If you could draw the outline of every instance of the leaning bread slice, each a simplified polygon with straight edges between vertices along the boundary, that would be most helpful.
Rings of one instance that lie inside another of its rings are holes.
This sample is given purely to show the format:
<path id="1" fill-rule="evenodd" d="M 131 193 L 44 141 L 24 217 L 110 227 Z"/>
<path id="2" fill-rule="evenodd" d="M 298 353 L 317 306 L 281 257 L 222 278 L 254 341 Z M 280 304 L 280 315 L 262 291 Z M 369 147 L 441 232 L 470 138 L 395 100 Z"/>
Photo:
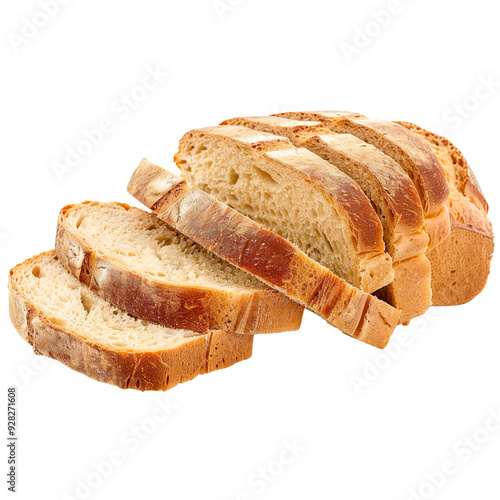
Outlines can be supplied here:
<path id="1" fill-rule="evenodd" d="M 190 131 L 181 139 L 175 160 L 183 175 L 190 182 L 236 210 L 295 244 L 310 257 L 331 270 L 339 277 L 370 294 L 393 281 L 392 260 L 385 250 L 382 225 L 369 200 L 358 185 L 348 176 L 305 148 L 295 148 L 288 139 L 238 126 L 219 126 Z"/>
<path id="2" fill-rule="evenodd" d="M 396 123 L 382 120 L 374 120 L 359 114 L 346 112 L 330 111 L 322 112 L 300 112 L 282 113 L 278 116 L 295 119 L 319 121 L 331 130 L 338 133 L 349 133 L 374 146 L 400 164 L 415 184 L 420 197 L 426 220 L 425 227 L 430 239 L 429 244 L 429 251 L 447 238 L 450 233 L 450 222 L 446 203 L 449 193 L 449 188 L 443 168 L 431 148 L 404 127 Z"/>
<path id="3" fill-rule="evenodd" d="M 494 245 L 494 235 L 492 225 L 488 218 L 488 204 L 472 170 L 461 152 L 447 139 L 407 122 L 398 122 L 427 143 L 434 151 L 445 171 L 450 188 L 450 195 L 447 202 L 451 225 L 451 235 L 428 254 L 432 269 L 433 304 L 442 306 L 463 304 L 470 301 L 482 291 L 488 278 Z"/>
<path id="4" fill-rule="evenodd" d="M 135 316 L 167 327 L 192 330 L 203 334 L 211 330 L 224 330 L 242 334 L 267 333 L 296 330 L 300 327 L 303 307 L 253 277 L 220 259 L 185 236 L 172 229 L 153 214 L 118 203 L 88 202 L 64 207 L 59 216 L 56 243 L 56 251 L 60 261 L 74 276 L 108 301 Z"/>
<path id="5" fill-rule="evenodd" d="M 200 189 L 193 187 L 185 180 L 143 159 L 133 175 L 128 186 L 129 193 L 157 213 L 161 219 L 223 259 L 256 277 L 312 310 L 345 333 L 372 345 L 382 348 L 387 344 L 394 328 L 398 323 L 400 313 L 388 304 L 350 285 L 310 258 L 288 241 L 222 203 Z"/>
<path id="6" fill-rule="evenodd" d="M 253 336 L 216 331 L 201 335 L 185 330 L 168 329 L 133 317 L 108 303 L 79 282 L 65 270 L 55 253 L 51 251 L 39 255 L 20 264 L 10 271 L 9 286 L 9 306 L 12 322 L 22 337 L 31 344 L 35 352 L 58 360 L 69 367 L 96 380 L 114 385 L 124 389 L 129 388 L 141 390 L 166 390 L 202 374 L 226 367 L 251 356 Z"/>
<path id="7" fill-rule="evenodd" d="M 431 272 L 429 262 L 425 255 L 428 243 L 428 235 L 423 231 L 424 223 L 424 216 L 418 193 L 410 178 L 396 162 L 373 146 L 350 134 L 337 134 L 322 126 L 320 122 L 294 120 L 275 116 L 263 117 L 243 117 L 227 120 L 221 124 L 243 126 L 257 130 L 287 137 L 296 147 L 305 147 L 348 175 L 361 187 L 376 209 L 383 227 L 386 250 L 392 257 L 395 280 L 378 293 L 392 305 L 402 311 L 400 321 L 405 323 L 425 312 L 431 304 Z"/>

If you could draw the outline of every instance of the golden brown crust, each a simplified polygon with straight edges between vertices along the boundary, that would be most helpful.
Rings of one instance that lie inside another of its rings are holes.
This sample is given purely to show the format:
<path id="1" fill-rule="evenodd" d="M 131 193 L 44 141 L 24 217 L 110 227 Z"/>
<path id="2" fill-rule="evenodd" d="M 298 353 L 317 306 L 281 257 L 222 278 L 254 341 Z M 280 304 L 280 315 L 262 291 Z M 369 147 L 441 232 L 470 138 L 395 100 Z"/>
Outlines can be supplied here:
<path id="1" fill-rule="evenodd" d="M 350 163 L 359 174 L 360 181 L 364 178 L 373 185 L 376 185 L 387 206 L 387 212 L 395 234 L 405 235 L 421 232 L 424 226 L 424 215 L 418 194 L 411 180 L 398 164 L 388 156 L 372 146 L 349 134 L 329 134 L 312 137 L 304 143 L 317 153 L 324 152 L 322 157 L 337 164 Z M 427 240 L 421 244 L 416 254 L 413 250 L 394 259 L 399 260 L 425 252 L 427 245 Z"/>
<path id="2" fill-rule="evenodd" d="M 251 357 L 253 345 L 253 336 L 234 334 L 221 331 L 212 331 L 210 339 L 210 345 L 208 355 L 207 373 L 230 366 L 238 362 Z"/>
<path id="3" fill-rule="evenodd" d="M 198 286 L 194 284 L 170 284 L 146 275 L 135 273 L 101 252 L 99 248 L 93 248 L 70 222 L 69 218 L 72 210 L 81 208 L 85 204 L 96 205 L 93 201 L 83 204 L 64 207 L 59 215 L 56 242 L 56 252 L 61 262 L 69 272 L 106 300 L 136 317 L 171 328 L 191 330 L 200 333 L 206 333 L 212 330 L 223 330 L 244 334 L 269 333 L 296 330 L 300 327 L 303 311 L 303 307 L 273 289 L 264 290 L 230 291 L 219 288 Z M 118 204 L 126 210 L 140 211 L 123 204 Z M 161 209 L 164 205 L 156 203 L 156 209 Z M 84 262 L 88 263 L 83 273 Z"/>
<path id="4" fill-rule="evenodd" d="M 297 147 L 305 147 L 344 172 L 355 180 L 375 206 L 383 225 L 386 248 L 392 258 L 395 275 L 392 283 L 375 293 L 402 312 L 400 322 L 406 323 L 413 318 L 424 313 L 431 304 L 431 274 L 429 261 L 423 255 L 427 249 L 429 238 L 423 230 L 425 221 L 422 207 L 418 193 L 412 181 L 397 162 L 371 145 L 350 134 L 335 133 L 323 126 L 320 122 L 295 120 L 275 116 L 265 117 L 240 117 L 224 121 L 221 125 L 237 125 L 286 137 Z"/>
<path id="5" fill-rule="evenodd" d="M 390 156 L 400 155 L 398 163 L 404 163 L 403 167 L 413 179 L 421 195 L 425 214 L 437 214 L 445 204 L 449 193 L 449 189 L 444 172 L 432 150 L 428 145 L 419 140 L 404 127 L 394 122 L 373 119 L 357 114 L 348 114 L 344 112 L 320 112 L 311 114 L 311 119 L 318 119 L 326 126 L 335 132 L 350 133 L 369 143 L 373 144 L 379 149 Z"/>
<path id="6" fill-rule="evenodd" d="M 402 235 L 411 234 L 413 245 L 419 235 L 413 233 L 422 232 L 424 224 L 424 215 L 418 193 L 410 178 L 396 162 L 376 148 L 350 134 L 337 134 L 324 127 L 321 123 L 295 120 L 273 116 L 262 117 L 242 117 L 226 120 L 220 125 L 238 125 L 261 131 L 286 137 L 297 147 L 304 147 L 321 157 L 354 179 L 369 198 L 367 189 L 363 189 L 360 180 L 376 186 L 381 195 L 382 200 L 387 206 L 384 215 L 390 218 L 394 233 Z M 424 237 L 419 244 L 400 255 L 393 256 L 393 260 L 403 260 L 425 252 L 428 238 Z M 342 167 L 348 163 L 353 167 L 347 171 Z M 350 175 L 353 171 L 359 172 L 359 176 Z"/>
<path id="7" fill-rule="evenodd" d="M 329 111 L 325 112 L 301 112 L 283 113 L 276 115 L 290 118 L 320 121 L 332 131 L 340 133 L 349 133 L 373 145 L 398 162 L 411 178 L 419 194 L 425 215 L 429 220 L 426 230 L 430 236 L 429 248 L 433 248 L 446 238 L 450 232 L 449 220 L 446 207 L 446 201 L 449 195 L 449 188 L 443 169 L 431 148 L 404 127 L 394 122 L 371 119 L 356 113 Z"/>
<path id="8" fill-rule="evenodd" d="M 466 197 L 487 215 L 489 207 L 481 188 L 470 166 L 461 151 L 449 140 L 409 122 L 397 121 L 397 123 L 418 135 L 421 139 L 425 140 L 434 151 L 444 169 L 450 188 L 450 195 L 453 190 L 457 191 Z"/>
<path id="9" fill-rule="evenodd" d="M 220 123 L 220 125 L 228 125 L 245 127 L 288 138 L 296 147 L 302 147 L 304 141 L 307 137 L 321 135 L 331 131 L 320 122 L 295 120 L 288 119 L 275 116 L 257 116 L 255 117 L 239 117 L 226 120 Z"/>
<path id="10" fill-rule="evenodd" d="M 351 286 L 309 258 L 291 243 L 240 214 L 197 188 L 193 188 L 157 215 L 170 225 L 228 262 L 246 271 L 281 291 L 294 300 L 303 304 L 349 335 L 379 347 L 385 347 L 399 318 L 399 311 L 386 304 Z M 155 174 L 177 177 L 150 163 L 143 161 L 131 178 L 128 188 L 129 193 L 145 204 L 154 205 L 154 200 L 148 199 L 141 194 L 148 188 L 142 185 L 144 178 L 155 184 Z M 158 193 L 164 198 L 167 193 Z"/>
<path id="11" fill-rule="evenodd" d="M 238 126 L 219 126 L 189 131 L 180 141 L 179 152 L 175 155 L 175 160 L 181 169 L 184 161 L 183 151 L 189 151 L 190 144 L 203 144 L 204 139 L 214 139 L 222 143 L 231 145 L 243 151 L 250 157 L 255 157 L 256 161 L 264 161 L 279 175 L 288 176 L 292 175 L 309 185 L 335 208 L 347 231 L 353 237 L 345 244 L 352 248 L 353 263 L 356 267 L 353 284 L 370 293 L 384 286 L 392 281 L 393 277 L 391 257 L 385 253 L 382 225 L 369 200 L 358 185 L 351 178 L 316 155 L 303 148 L 295 148 L 290 141 L 283 137 Z"/>
<path id="12" fill-rule="evenodd" d="M 219 332 L 196 336 L 182 345 L 168 350 L 152 352 L 128 351 L 114 351 L 97 343 L 88 341 L 66 329 L 51 322 L 13 282 L 12 277 L 24 263 L 10 270 L 9 291 L 9 309 L 12 322 L 22 337 L 31 344 L 35 353 L 56 359 L 67 366 L 96 380 L 114 385 L 123 389 L 131 388 L 143 391 L 150 390 L 167 390 L 182 382 L 190 380 L 201 374 L 230 366 L 236 362 L 249 358 L 252 353 L 253 336 Z M 38 259 L 35 257 L 26 262 Z"/>
<path id="13" fill-rule="evenodd" d="M 428 253 L 428 257 L 431 262 L 432 271 L 433 305 L 456 305 L 468 302 L 480 293 L 485 286 L 489 273 L 494 244 L 494 236 L 492 224 L 487 218 L 488 204 L 475 176 L 463 155 L 449 140 L 408 122 L 398 122 L 432 147 L 446 174 L 450 189 L 450 194 L 447 203 L 451 227 L 451 235 L 437 247 Z"/>

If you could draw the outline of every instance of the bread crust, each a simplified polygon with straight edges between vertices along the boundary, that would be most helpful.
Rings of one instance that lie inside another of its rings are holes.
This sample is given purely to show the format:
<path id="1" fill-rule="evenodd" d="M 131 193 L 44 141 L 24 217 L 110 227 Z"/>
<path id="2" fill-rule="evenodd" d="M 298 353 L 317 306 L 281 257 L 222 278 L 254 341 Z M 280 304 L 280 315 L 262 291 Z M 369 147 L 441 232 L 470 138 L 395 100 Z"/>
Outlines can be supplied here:
<path id="1" fill-rule="evenodd" d="M 429 249 L 433 248 L 446 239 L 451 230 L 446 204 L 449 193 L 449 187 L 442 167 L 431 148 L 404 127 L 397 123 L 383 120 L 374 120 L 357 113 L 333 111 L 323 112 L 301 112 L 283 113 L 275 115 L 290 118 L 319 121 L 334 132 L 349 133 L 373 145 L 399 163 L 412 179 L 420 197 L 426 219 L 426 231 L 429 235 Z"/>
<path id="2" fill-rule="evenodd" d="M 428 253 L 428 257 L 431 262 L 432 270 L 433 304 L 446 306 L 463 304 L 470 301 L 482 291 L 488 278 L 494 247 L 494 234 L 492 225 L 488 218 L 488 204 L 473 172 L 463 154 L 447 139 L 408 122 L 397 122 L 424 141 L 432 148 L 445 171 L 450 188 L 450 194 L 447 201 L 451 227 L 451 234 L 437 247 Z"/>
<path id="3" fill-rule="evenodd" d="M 9 276 L 9 310 L 12 323 L 23 339 L 32 345 L 34 352 L 58 360 L 67 366 L 96 380 L 117 386 L 122 389 L 153 390 L 167 390 L 180 383 L 193 379 L 198 375 L 230 366 L 240 360 L 248 359 L 252 353 L 253 336 L 221 332 L 211 332 L 204 335 L 194 336 L 189 342 L 169 350 L 157 351 L 114 351 L 97 343 L 88 341 L 74 332 L 53 323 L 35 306 L 27 295 L 17 287 L 11 277 L 24 266 L 36 263 L 37 258 L 55 254 L 52 250 L 28 260 L 12 269 Z"/>
<path id="4" fill-rule="evenodd" d="M 175 200 L 170 206 L 163 205 L 163 211 L 157 213 L 162 220 L 225 260 L 257 277 L 318 314 L 348 335 L 381 348 L 385 347 L 399 319 L 400 312 L 387 304 L 349 285 L 322 266 L 313 261 L 291 243 L 218 201 L 206 193 L 189 185 L 185 180 L 166 171 L 144 159 L 133 174 L 128 186 L 129 193 L 148 206 L 154 206 L 155 201 L 142 195 L 147 189 L 144 182 L 155 184 L 156 177 L 170 176 L 183 186 L 184 196 Z M 166 199 L 169 193 L 158 193 L 159 198 Z"/>
<path id="5" fill-rule="evenodd" d="M 399 255 L 393 256 L 393 260 L 401 260 L 425 253 L 429 238 L 421 234 L 425 221 L 422 207 L 417 191 L 410 178 L 396 162 L 373 146 L 350 134 L 334 133 L 320 123 L 294 120 L 272 116 L 265 117 L 241 117 L 223 121 L 220 125 L 238 125 L 261 131 L 286 137 L 297 147 L 304 147 L 341 170 L 343 161 L 351 163 L 369 183 L 376 186 L 387 207 L 386 214 L 389 218 L 395 235 L 412 235 L 414 248 L 401 249 Z"/>
<path id="6" fill-rule="evenodd" d="M 356 260 L 357 269 L 355 274 L 356 280 L 353 284 L 370 293 L 384 286 L 392 281 L 393 277 L 391 257 L 385 253 L 382 225 L 370 202 L 359 186 L 351 178 L 322 159 L 303 148 L 295 148 L 289 140 L 278 136 L 241 127 L 228 125 L 201 129 L 190 131 L 181 139 L 179 152 L 175 157 L 175 161 L 182 167 L 183 156 L 181 152 L 184 143 L 197 142 L 207 137 L 230 143 L 258 161 L 264 160 L 270 163 L 275 171 L 284 176 L 288 176 L 292 173 L 321 193 L 336 209 L 354 239 L 347 244 L 354 246 L 353 252 Z"/>
<path id="7" fill-rule="evenodd" d="M 56 241 L 56 252 L 63 266 L 79 280 L 104 299 L 134 316 L 170 328 L 191 330 L 201 334 L 214 330 L 223 330 L 243 334 L 269 333 L 296 330 L 300 327 L 303 311 L 303 307 L 273 289 L 263 290 L 233 291 L 187 283 L 183 284 L 171 283 L 131 271 L 111 257 L 104 254 L 99 248 L 93 247 L 70 221 L 71 211 L 86 205 L 102 205 L 94 202 L 86 202 L 82 204 L 65 206 L 59 214 Z M 124 204 L 115 204 L 128 211 L 141 211 Z M 162 209 L 162 205 L 158 204 L 155 209 Z"/>
<path id="8" fill-rule="evenodd" d="M 288 138 L 295 147 L 302 147 L 305 140 L 309 137 L 330 133 L 331 131 L 319 121 L 310 121 L 298 120 L 276 116 L 253 116 L 249 117 L 240 117 L 224 120 L 220 125 L 240 126 Z"/>
<path id="9" fill-rule="evenodd" d="M 431 276 L 430 265 L 425 255 L 429 240 L 428 235 L 423 231 L 425 220 L 422 207 L 418 193 L 412 181 L 397 162 L 371 145 L 350 134 L 332 132 L 319 122 L 294 120 L 275 116 L 263 117 L 242 117 L 225 120 L 221 125 L 237 125 L 286 137 L 297 147 L 304 147 L 311 151 L 352 177 L 358 184 L 376 207 L 383 225 L 386 249 L 392 258 L 394 271 L 394 280 L 386 287 L 375 294 L 402 311 L 400 322 L 406 323 L 415 317 L 424 313 L 431 304 Z"/>

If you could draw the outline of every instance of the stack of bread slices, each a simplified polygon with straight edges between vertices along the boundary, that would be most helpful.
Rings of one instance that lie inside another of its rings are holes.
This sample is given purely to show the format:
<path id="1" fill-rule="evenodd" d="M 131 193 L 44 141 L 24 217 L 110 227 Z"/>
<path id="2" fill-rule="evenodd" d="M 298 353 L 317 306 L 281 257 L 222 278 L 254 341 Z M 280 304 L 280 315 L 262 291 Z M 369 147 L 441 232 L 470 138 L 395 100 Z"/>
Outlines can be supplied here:
<path id="1" fill-rule="evenodd" d="M 151 212 L 118 203 L 87 202 L 66 207 L 59 214 L 55 251 L 45 252 L 13 268 L 9 276 L 10 312 L 14 326 L 38 354 L 49 356 L 92 378 L 124 388 L 164 391 L 179 383 L 251 357 L 253 334 L 298 330 L 305 306 L 347 335 L 377 347 L 385 348 L 396 325 L 408 323 L 434 305 L 458 305 L 472 300 L 485 286 L 493 250 L 493 232 L 484 195 L 463 155 L 449 141 L 409 123 L 373 120 L 355 112 L 289 112 L 274 116 L 229 119 L 218 126 L 190 131 L 182 138 L 175 158 L 181 177 L 143 159 L 130 180 L 127 190 Z"/>

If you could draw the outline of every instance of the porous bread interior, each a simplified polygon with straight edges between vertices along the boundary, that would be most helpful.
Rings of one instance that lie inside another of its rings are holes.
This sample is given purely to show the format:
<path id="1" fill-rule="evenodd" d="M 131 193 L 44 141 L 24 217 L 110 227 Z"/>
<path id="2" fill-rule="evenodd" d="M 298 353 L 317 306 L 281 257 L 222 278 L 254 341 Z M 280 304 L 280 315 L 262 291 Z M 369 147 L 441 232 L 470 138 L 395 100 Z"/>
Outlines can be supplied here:
<path id="1" fill-rule="evenodd" d="M 58 260 L 53 251 L 36 257 L 17 267 L 11 278 L 16 290 L 51 324 L 87 341 L 111 350 L 125 352 L 155 352 L 174 348 L 191 341 L 198 335 L 193 331 L 169 329 L 135 318 L 108 303 L 79 282 L 76 278 L 69 274 Z"/>
<path id="2" fill-rule="evenodd" d="M 291 170 L 285 176 L 278 172 L 272 161 L 259 160 L 244 153 L 235 145 L 200 135 L 181 143 L 178 165 L 187 181 L 203 190 L 253 220 L 295 244 L 311 258 L 331 270 L 337 275 L 355 286 L 360 286 L 360 276 L 357 267 L 356 243 L 351 233 L 344 229 L 345 225 L 340 219 L 339 214 L 329 199 L 318 190 L 311 196 L 311 186 L 307 185 L 303 177 Z"/>
<path id="3" fill-rule="evenodd" d="M 127 209 L 116 203 L 86 203 L 73 206 L 67 213 L 67 220 L 73 231 L 99 253 L 116 261 L 132 272 L 149 276 L 160 282 L 208 287 L 216 287 L 232 290 L 264 290 L 268 288 L 265 284 L 250 275 L 227 263 L 193 241 L 168 226 L 155 215 L 135 208 Z"/>

